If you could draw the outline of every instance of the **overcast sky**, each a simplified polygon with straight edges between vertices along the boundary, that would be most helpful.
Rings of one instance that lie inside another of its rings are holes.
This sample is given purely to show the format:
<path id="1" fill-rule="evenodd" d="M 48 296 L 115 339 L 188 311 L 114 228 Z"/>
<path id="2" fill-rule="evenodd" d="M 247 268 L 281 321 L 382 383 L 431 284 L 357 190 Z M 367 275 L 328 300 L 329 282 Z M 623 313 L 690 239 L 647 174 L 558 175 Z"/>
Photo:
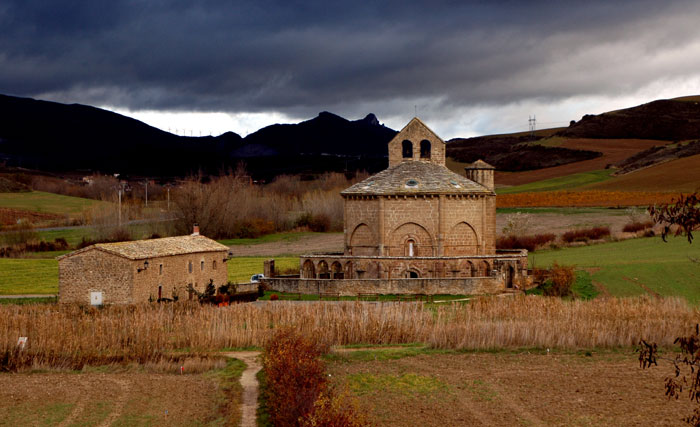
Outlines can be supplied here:
<path id="1" fill-rule="evenodd" d="M 597 113 L 663 98 L 700 93 L 700 1 L 435 1 L 417 2 L 303 1 L 159 0 L 61 1 L 3 0 L 0 4 L 0 93 L 99 106 L 127 114 L 163 129 L 197 135 L 231 130 L 244 135 L 268 124 L 313 118 L 321 111 L 330 111 L 352 120 L 373 112 L 387 125 L 399 130 L 416 113 L 443 138 L 527 130 L 529 115 L 536 115 L 539 128 L 563 125 L 588 113 Z"/>

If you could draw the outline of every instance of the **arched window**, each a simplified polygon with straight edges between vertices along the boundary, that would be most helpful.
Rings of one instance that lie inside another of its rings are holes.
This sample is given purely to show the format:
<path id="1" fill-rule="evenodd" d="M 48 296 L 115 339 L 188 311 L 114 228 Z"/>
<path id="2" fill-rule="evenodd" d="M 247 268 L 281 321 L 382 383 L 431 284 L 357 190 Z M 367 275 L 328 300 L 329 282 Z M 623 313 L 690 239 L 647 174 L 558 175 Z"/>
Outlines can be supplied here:
<path id="1" fill-rule="evenodd" d="M 431 157 L 431 145 L 430 141 L 426 140 L 422 140 L 420 143 L 420 157 L 426 159 L 432 158 Z"/>
<path id="2" fill-rule="evenodd" d="M 410 239 L 406 241 L 406 256 L 412 257 L 415 256 L 416 250 L 416 245 L 414 239 Z"/>
<path id="3" fill-rule="evenodd" d="M 191 273 L 193 272 L 193 265 L 192 261 L 189 261 L 188 266 L 188 272 Z"/>
<path id="4" fill-rule="evenodd" d="M 413 146 L 412 142 L 408 140 L 404 140 L 402 143 L 402 154 L 403 158 L 413 158 Z"/>
<path id="5" fill-rule="evenodd" d="M 409 272 L 408 270 L 408 278 L 419 278 L 419 276 L 418 272 L 410 270 Z"/>

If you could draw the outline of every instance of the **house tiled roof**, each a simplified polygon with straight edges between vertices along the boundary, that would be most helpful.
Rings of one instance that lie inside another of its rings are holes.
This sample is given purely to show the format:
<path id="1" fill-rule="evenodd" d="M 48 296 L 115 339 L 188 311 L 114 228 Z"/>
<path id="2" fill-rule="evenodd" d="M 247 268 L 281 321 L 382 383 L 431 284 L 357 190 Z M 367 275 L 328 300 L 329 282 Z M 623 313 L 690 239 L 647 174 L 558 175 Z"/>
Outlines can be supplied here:
<path id="1" fill-rule="evenodd" d="M 71 256 L 90 250 L 95 249 L 133 260 L 195 253 L 208 252 L 228 251 L 228 247 L 202 235 L 189 235 L 173 237 L 112 243 L 99 243 L 87 247 L 64 255 L 57 258 L 60 259 Z"/>
<path id="2" fill-rule="evenodd" d="M 480 184 L 466 178 L 451 171 L 444 166 L 426 162 L 416 161 L 406 161 L 376 174 L 342 191 L 341 195 L 399 195 L 422 194 L 494 194 L 493 192 Z"/>

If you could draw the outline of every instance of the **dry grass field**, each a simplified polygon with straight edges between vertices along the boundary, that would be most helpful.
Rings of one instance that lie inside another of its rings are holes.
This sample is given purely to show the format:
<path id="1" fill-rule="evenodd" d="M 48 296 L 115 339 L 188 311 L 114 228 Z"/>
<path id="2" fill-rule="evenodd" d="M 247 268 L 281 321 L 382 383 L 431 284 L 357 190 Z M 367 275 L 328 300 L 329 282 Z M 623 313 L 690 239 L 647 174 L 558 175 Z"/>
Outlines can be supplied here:
<path id="1" fill-rule="evenodd" d="M 177 363 L 181 360 L 226 348 L 262 347 L 278 327 L 294 327 L 297 331 L 332 345 L 366 344 L 383 345 L 421 342 L 433 348 L 483 350 L 528 347 L 575 349 L 600 347 L 609 348 L 633 346 L 643 337 L 666 346 L 696 323 L 698 312 L 680 299 L 643 298 L 578 300 L 573 301 L 533 296 L 508 298 L 490 297 L 475 299 L 466 304 L 457 303 L 431 308 L 418 303 L 371 303 L 353 302 L 323 303 L 263 302 L 225 307 L 200 306 L 194 304 L 117 306 L 100 309 L 46 305 L 0 305 L 0 370 L 18 371 L 40 368 L 82 369 L 86 365 L 137 363 Z M 17 349 L 18 336 L 28 336 L 28 344 L 22 352 Z"/>
<path id="2" fill-rule="evenodd" d="M 688 399 L 668 401 L 663 394 L 664 377 L 671 373 L 670 364 L 642 371 L 632 352 L 599 351 L 568 353 L 536 349 L 489 353 L 475 352 L 442 354 L 428 351 L 405 349 L 395 351 L 378 349 L 334 356 L 329 370 L 335 383 L 357 398 L 361 408 L 369 413 L 372 420 L 379 426 L 443 426 L 462 425 L 489 426 L 522 425 L 589 426 L 684 425 L 680 417 L 692 413 L 692 406 Z"/>

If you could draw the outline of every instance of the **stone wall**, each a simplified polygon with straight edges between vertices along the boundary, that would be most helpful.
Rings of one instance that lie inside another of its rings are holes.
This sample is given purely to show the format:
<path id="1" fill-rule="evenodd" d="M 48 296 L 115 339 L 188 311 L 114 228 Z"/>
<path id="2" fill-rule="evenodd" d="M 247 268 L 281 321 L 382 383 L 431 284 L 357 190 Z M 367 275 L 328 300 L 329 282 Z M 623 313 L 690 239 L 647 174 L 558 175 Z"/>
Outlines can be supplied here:
<path id="1" fill-rule="evenodd" d="M 345 231 L 346 241 L 345 254 L 359 256 L 408 256 L 411 241 L 414 248 L 413 256 L 458 256 L 491 254 L 495 252 L 496 227 L 495 196 L 459 195 L 426 195 L 422 196 L 381 196 L 345 198 Z"/>
<path id="2" fill-rule="evenodd" d="M 133 275 L 135 271 L 131 260 L 98 250 L 90 250 L 79 254 L 61 259 L 58 263 L 59 271 L 59 302 L 66 303 L 90 304 L 90 292 L 101 292 L 103 296 L 103 304 L 125 303 L 131 301 Z"/>
<path id="3" fill-rule="evenodd" d="M 411 160 L 416 161 L 425 161 L 445 166 L 445 149 L 446 145 L 440 138 L 418 119 L 413 119 L 405 128 L 388 143 L 389 167 L 395 166 L 403 161 Z M 423 140 L 430 142 L 430 157 L 421 157 L 420 145 Z M 403 141 L 410 141 L 412 148 L 412 156 L 408 158 L 403 157 Z"/>
<path id="4" fill-rule="evenodd" d="M 304 255 L 300 260 L 302 266 L 301 277 L 307 279 L 401 279 L 413 276 L 419 278 L 450 278 L 499 277 L 506 287 L 519 286 L 522 290 L 528 281 L 527 273 L 528 259 L 526 250 L 499 250 L 496 254 L 479 256 L 425 257 L 388 257 L 352 256 L 333 254 Z"/>
<path id="5" fill-rule="evenodd" d="M 461 295 L 494 294 L 501 292 L 505 289 L 503 282 L 497 278 L 489 277 L 482 277 L 478 278 L 452 279 L 443 278 L 439 279 L 393 279 L 389 280 L 371 279 L 332 280 L 312 279 L 280 278 L 264 279 L 264 285 L 270 290 L 281 292 L 286 292 L 307 294 L 330 293 L 337 292 L 345 296 L 353 296 L 359 293 L 392 294 L 422 294 L 435 295 L 440 294 Z"/>
<path id="6" fill-rule="evenodd" d="M 188 298 L 187 285 L 191 284 L 201 293 L 212 278 L 216 286 L 224 285 L 229 278 L 225 261 L 227 251 L 199 253 L 153 258 L 148 258 L 148 268 L 143 270 L 145 260 L 131 260 L 96 249 L 59 259 L 59 302 L 89 304 L 90 292 L 103 292 L 103 304 L 132 303 L 147 302 L 150 298 L 157 299 L 159 295 L 164 298 L 171 298 L 176 294 L 181 301 Z"/>
<path id="7" fill-rule="evenodd" d="M 148 259 L 149 263 L 148 269 L 134 274 L 134 288 L 132 298 L 132 302 L 147 302 L 149 298 L 158 299 L 160 286 L 162 298 L 172 298 L 176 294 L 180 300 L 190 299 L 187 287 L 190 283 L 199 292 L 203 292 L 211 279 L 217 287 L 226 284 L 228 280 L 227 266 L 224 260 L 227 256 L 226 251 L 216 252 L 197 253 L 154 258 Z M 134 261 L 137 267 L 143 267 L 144 260 Z"/>

